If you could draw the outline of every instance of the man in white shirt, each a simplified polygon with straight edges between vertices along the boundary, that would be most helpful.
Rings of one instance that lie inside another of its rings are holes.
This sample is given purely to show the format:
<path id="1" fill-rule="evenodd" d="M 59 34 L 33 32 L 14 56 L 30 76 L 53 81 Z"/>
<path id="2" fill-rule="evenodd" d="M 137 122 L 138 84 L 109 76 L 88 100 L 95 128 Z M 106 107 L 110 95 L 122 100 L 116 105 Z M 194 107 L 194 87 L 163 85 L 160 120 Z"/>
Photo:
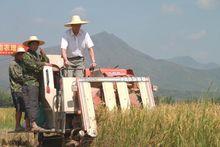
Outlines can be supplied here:
<path id="1" fill-rule="evenodd" d="M 84 72 L 83 72 L 85 68 L 84 60 L 84 53 L 86 48 L 88 48 L 90 57 L 92 62 L 90 67 L 94 68 L 96 65 L 95 61 L 95 57 L 93 47 L 94 45 L 88 33 L 81 29 L 81 25 L 89 23 L 87 21 L 83 21 L 78 15 L 74 15 L 72 18 L 71 22 L 65 24 L 64 26 L 67 27 L 71 27 L 70 29 L 66 30 L 62 38 L 61 43 L 61 53 L 64 61 L 64 65 L 66 66 L 68 71 L 66 76 L 81 77 L 85 76 L 84 75 Z"/>

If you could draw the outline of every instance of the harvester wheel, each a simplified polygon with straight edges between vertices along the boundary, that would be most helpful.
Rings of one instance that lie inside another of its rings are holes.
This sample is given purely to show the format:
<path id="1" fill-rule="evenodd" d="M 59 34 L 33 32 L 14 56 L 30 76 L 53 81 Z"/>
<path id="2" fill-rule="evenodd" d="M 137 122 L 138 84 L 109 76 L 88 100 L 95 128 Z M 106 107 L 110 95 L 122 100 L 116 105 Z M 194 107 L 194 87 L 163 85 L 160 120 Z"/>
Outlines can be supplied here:
<path id="1" fill-rule="evenodd" d="M 87 135 L 83 137 L 80 141 L 80 146 L 84 147 L 88 147 L 93 143 L 91 142 L 95 139 Z"/>
<path id="2" fill-rule="evenodd" d="M 46 136 L 45 137 L 43 133 L 39 133 L 38 136 L 39 147 L 51 147 L 49 146 L 54 147 L 65 147 L 65 139 L 63 135 L 58 135 Z"/>

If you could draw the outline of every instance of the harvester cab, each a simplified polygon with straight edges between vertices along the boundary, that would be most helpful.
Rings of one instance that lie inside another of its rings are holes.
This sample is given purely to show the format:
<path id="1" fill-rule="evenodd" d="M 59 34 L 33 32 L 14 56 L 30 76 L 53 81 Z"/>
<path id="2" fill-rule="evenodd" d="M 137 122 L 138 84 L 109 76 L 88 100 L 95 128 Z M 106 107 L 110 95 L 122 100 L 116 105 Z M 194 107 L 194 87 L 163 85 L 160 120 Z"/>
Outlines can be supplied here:
<path id="1" fill-rule="evenodd" d="M 43 104 L 45 117 L 46 119 L 43 125 L 53 132 L 63 134 L 66 138 L 74 140 L 78 137 L 78 141 L 86 136 L 92 138 L 97 136 L 98 132 L 97 133 L 96 111 L 99 106 L 104 106 L 110 111 L 119 110 L 126 111 L 132 107 L 136 107 L 151 108 L 155 106 L 152 86 L 149 77 L 136 77 L 131 69 L 107 68 L 97 68 L 92 71 L 88 69 L 85 70 L 85 77 L 65 77 L 65 68 L 63 68 L 63 60 L 60 55 L 48 55 L 50 62 L 53 66 L 45 66 L 43 70 L 43 89 L 44 93 Z"/>

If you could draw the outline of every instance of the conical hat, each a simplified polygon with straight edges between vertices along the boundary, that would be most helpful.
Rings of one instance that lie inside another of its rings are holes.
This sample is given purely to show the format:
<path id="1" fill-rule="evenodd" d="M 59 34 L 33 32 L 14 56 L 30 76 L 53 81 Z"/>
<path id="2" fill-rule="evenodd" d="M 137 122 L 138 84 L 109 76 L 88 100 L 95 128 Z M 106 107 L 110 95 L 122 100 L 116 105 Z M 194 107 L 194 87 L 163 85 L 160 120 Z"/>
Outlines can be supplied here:
<path id="1" fill-rule="evenodd" d="M 31 36 L 28 38 L 30 39 L 24 42 L 23 43 L 24 46 L 28 46 L 29 43 L 33 41 L 35 41 L 39 42 L 39 45 L 43 45 L 45 42 L 41 40 L 39 40 L 37 36 Z"/>
<path id="2" fill-rule="evenodd" d="M 72 24 L 86 24 L 89 22 L 87 21 L 81 20 L 80 16 L 76 15 L 74 15 L 73 17 L 72 15 L 72 20 L 68 23 L 67 23 L 63 26 L 67 27 L 71 27 Z"/>
<path id="3" fill-rule="evenodd" d="M 14 56 L 18 53 L 25 53 L 26 52 L 24 48 L 20 46 L 20 47 L 17 48 L 16 52 L 15 52 L 11 55 Z"/>

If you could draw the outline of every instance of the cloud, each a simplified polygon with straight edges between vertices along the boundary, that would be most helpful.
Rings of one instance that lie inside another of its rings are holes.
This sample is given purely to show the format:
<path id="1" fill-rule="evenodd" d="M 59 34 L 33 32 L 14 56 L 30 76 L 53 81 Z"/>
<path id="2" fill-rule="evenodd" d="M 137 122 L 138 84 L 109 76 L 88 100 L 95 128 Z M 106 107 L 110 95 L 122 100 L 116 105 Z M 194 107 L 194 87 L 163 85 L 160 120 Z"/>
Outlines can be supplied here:
<path id="1" fill-rule="evenodd" d="M 215 8 L 218 6 L 219 6 L 220 2 L 220 0 L 197 0 L 197 4 L 201 9 L 208 10 Z"/>
<path id="2" fill-rule="evenodd" d="M 189 35 L 189 39 L 197 41 L 195 40 L 199 40 L 203 38 L 207 35 L 207 31 L 205 30 L 200 30 L 202 31 L 191 33 L 193 34 Z"/>
<path id="3" fill-rule="evenodd" d="M 169 13 L 178 14 L 182 14 L 182 11 L 177 5 L 173 4 L 163 4 L 161 8 L 162 12 Z"/>
<path id="4" fill-rule="evenodd" d="M 83 17 L 87 16 L 86 15 L 86 10 L 82 7 L 81 6 L 79 7 L 74 8 L 71 12 L 71 15 L 79 15 Z"/>

